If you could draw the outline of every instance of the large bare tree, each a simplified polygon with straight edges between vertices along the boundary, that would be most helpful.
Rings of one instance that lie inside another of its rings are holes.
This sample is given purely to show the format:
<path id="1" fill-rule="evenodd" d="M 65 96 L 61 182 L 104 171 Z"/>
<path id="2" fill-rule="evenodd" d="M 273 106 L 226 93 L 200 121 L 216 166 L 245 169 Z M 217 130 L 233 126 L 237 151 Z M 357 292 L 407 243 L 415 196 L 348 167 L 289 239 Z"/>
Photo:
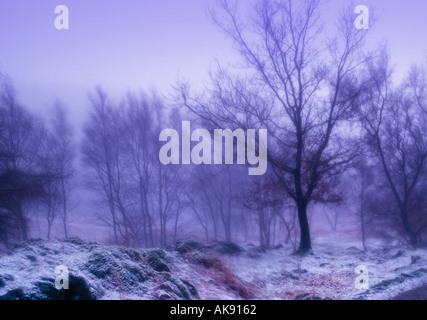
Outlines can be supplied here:
<path id="1" fill-rule="evenodd" d="M 243 62 L 236 73 L 222 67 L 211 76 L 212 80 L 207 94 L 198 96 L 193 94 L 188 83 L 182 82 L 178 85 L 181 102 L 201 117 L 212 122 L 219 127 L 268 128 L 269 147 L 268 158 L 283 187 L 297 205 L 300 230 L 299 254 L 311 251 L 310 228 L 306 213 L 309 202 L 316 199 L 327 200 L 333 183 L 333 177 L 345 170 L 349 163 L 357 154 L 357 146 L 349 141 L 349 132 L 346 121 L 354 115 L 354 109 L 364 88 L 362 76 L 365 63 L 370 56 L 362 53 L 362 46 L 368 30 L 357 30 L 354 25 L 354 8 L 343 10 L 337 21 L 337 32 L 334 37 L 329 37 L 324 31 L 319 11 L 321 5 L 319 0 L 287 1 L 266 0 L 257 2 L 251 16 L 245 20 L 240 18 L 237 1 L 219 1 L 219 9 L 212 10 L 212 18 L 232 41 Z"/>

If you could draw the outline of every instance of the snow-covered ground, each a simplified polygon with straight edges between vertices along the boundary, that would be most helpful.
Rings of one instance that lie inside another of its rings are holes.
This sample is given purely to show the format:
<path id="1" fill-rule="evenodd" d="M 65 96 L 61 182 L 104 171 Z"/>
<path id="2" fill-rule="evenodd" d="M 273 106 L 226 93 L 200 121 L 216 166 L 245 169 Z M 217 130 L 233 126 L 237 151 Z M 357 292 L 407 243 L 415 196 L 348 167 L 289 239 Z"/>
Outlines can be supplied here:
<path id="1" fill-rule="evenodd" d="M 264 299 L 328 298 L 333 299 L 390 299 L 401 293 L 420 286 L 427 283 L 427 249 L 411 250 L 400 246 L 380 247 L 378 242 L 376 249 L 373 242 L 369 251 L 364 252 L 358 248 L 359 243 L 354 243 L 342 235 L 331 238 L 331 236 L 318 238 L 313 242 L 313 254 L 303 257 L 292 255 L 293 249 L 289 248 L 283 248 L 269 251 L 261 255 L 257 260 L 246 256 L 226 258 L 227 262 L 241 278 L 256 285 L 259 290 L 259 298 Z M 357 289 L 355 284 L 361 274 L 354 271 L 359 266 L 367 267 L 369 289 Z"/>
<path id="2" fill-rule="evenodd" d="M 401 293 L 427 284 L 427 249 L 412 250 L 398 245 L 388 245 L 386 249 L 380 242 L 370 242 L 368 252 L 358 249 L 359 243 L 351 241 L 346 235 L 338 235 L 317 237 L 313 242 L 313 254 L 301 257 L 292 254 L 292 246 L 280 246 L 272 250 L 264 251 L 252 245 L 239 246 L 220 242 L 204 245 L 194 241 L 186 241 L 166 250 L 154 249 L 150 250 L 103 246 L 93 243 L 86 243 L 78 239 L 48 242 L 40 240 L 30 241 L 16 248 L 11 254 L 0 257 L 0 299 L 195 299 L 390 299 Z M 57 265 L 66 265 L 70 273 L 70 290 L 55 290 L 54 282 L 57 275 L 54 271 Z M 355 282 L 359 275 L 355 271 L 356 266 L 365 266 L 369 272 L 369 289 L 356 289 Z"/>

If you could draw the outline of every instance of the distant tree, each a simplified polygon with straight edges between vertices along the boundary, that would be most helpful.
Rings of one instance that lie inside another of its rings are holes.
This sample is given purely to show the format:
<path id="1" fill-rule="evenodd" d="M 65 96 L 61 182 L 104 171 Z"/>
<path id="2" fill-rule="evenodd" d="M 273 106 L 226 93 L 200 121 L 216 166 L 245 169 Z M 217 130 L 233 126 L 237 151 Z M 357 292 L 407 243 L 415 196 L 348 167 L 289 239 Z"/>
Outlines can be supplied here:
<path id="1" fill-rule="evenodd" d="M 393 88 L 391 82 L 391 73 L 385 53 L 376 63 L 371 63 L 369 76 L 372 80 L 371 90 L 366 92 L 366 102 L 360 110 L 360 117 L 361 123 L 366 133 L 367 142 L 373 153 L 381 165 L 383 176 L 391 193 L 395 209 L 391 208 L 391 214 L 396 213 L 400 220 L 400 224 L 409 243 L 415 248 L 419 243 L 416 228 L 417 223 L 414 218 L 414 202 L 416 198 L 417 191 L 422 183 L 426 165 L 427 153 L 427 118 L 424 112 L 427 83 L 421 75 L 420 70 L 415 67 L 410 72 L 408 77 L 400 86 Z M 427 220 L 424 213 L 424 224 Z"/>
<path id="2" fill-rule="evenodd" d="M 366 252 L 367 248 L 366 240 L 368 235 L 369 225 L 373 223 L 370 211 L 369 213 L 370 203 L 375 198 L 369 195 L 370 192 L 378 193 L 380 191 L 375 186 L 375 177 L 377 173 L 373 165 L 369 164 L 366 158 L 362 158 L 359 162 L 355 164 L 355 168 L 347 175 L 348 183 L 350 187 L 348 191 L 351 193 L 349 205 L 353 205 L 355 209 L 354 216 L 360 228 L 363 248 Z"/>
<path id="3" fill-rule="evenodd" d="M 126 101 L 127 106 L 124 117 L 125 124 L 123 127 L 123 142 L 125 146 L 126 153 L 129 158 L 129 169 L 131 172 L 130 176 L 135 184 L 135 199 L 138 199 L 137 203 L 138 209 L 134 209 L 140 213 L 136 215 L 140 225 L 141 223 L 142 241 L 145 247 L 155 247 L 155 241 L 153 225 L 154 216 L 151 203 L 153 192 L 152 188 L 154 169 L 154 163 L 156 155 L 155 142 L 159 138 L 156 136 L 158 124 L 154 121 L 155 115 L 155 105 L 145 96 L 139 98 L 132 95 L 128 94 Z"/>
<path id="4" fill-rule="evenodd" d="M 112 227 L 114 238 L 114 243 L 119 245 L 119 239 L 123 239 L 126 235 L 121 228 L 120 214 L 117 205 L 117 186 L 119 175 L 118 151 L 116 126 L 115 123 L 117 119 L 114 113 L 115 111 L 109 103 L 106 94 L 102 89 L 98 88 L 95 93 L 90 99 L 92 104 L 92 111 L 89 118 L 84 127 L 84 136 L 82 144 L 82 155 L 83 163 L 89 170 L 88 186 L 99 193 L 108 206 L 110 215 L 109 219 L 102 217 L 106 223 Z"/>
<path id="5" fill-rule="evenodd" d="M 178 227 L 179 219 L 184 210 L 188 207 L 189 203 L 187 198 L 183 189 L 183 185 L 186 181 L 183 181 L 184 175 L 180 167 L 172 165 L 163 165 L 158 158 L 158 151 L 161 147 L 161 143 L 158 139 L 160 133 L 163 128 L 172 128 L 181 126 L 182 118 L 178 109 L 167 110 L 165 105 L 161 101 L 157 99 L 157 101 L 153 101 L 155 109 L 154 115 L 154 120 L 158 125 L 155 132 L 156 136 L 154 147 L 156 151 L 156 156 L 153 160 L 155 173 L 153 177 L 152 187 L 155 191 L 155 196 L 158 214 L 160 230 L 160 246 L 164 246 L 168 244 L 167 234 L 169 230 L 168 223 L 173 220 L 174 221 L 173 234 L 173 239 L 177 238 Z"/>
<path id="6" fill-rule="evenodd" d="M 3 239 L 14 240 L 27 240 L 29 231 L 28 214 L 25 209 L 27 203 L 40 199 L 45 194 L 46 186 L 54 177 L 40 166 L 41 147 L 46 135 L 44 124 L 32 115 L 18 103 L 15 91 L 9 78 L 5 77 L 0 83 L 0 202 L 0 218 L 4 224 L 2 228 Z"/>
<path id="7" fill-rule="evenodd" d="M 58 210 L 61 202 L 59 189 L 61 176 L 57 160 L 55 158 L 54 151 L 56 148 L 56 142 L 54 137 L 47 133 L 42 145 L 40 155 L 40 165 L 43 171 L 49 173 L 53 178 L 48 181 L 45 186 L 45 191 L 40 199 L 46 210 L 45 214 L 47 226 L 47 232 L 46 236 L 50 241 L 52 227 L 58 215 Z"/>
<path id="8" fill-rule="evenodd" d="M 97 89 L 95 93 L 91 98 L 92 112 L 85 125 L 82 145 L 83 163 L 87 169 L 87 176 L 88 186 L 99 194 L 108 208 L 109 215 L 101 215 L 101 219 L 112 228 L 115 244 L 152 247 L 157 245 L 164 246 L 169 242 L 170 222 L 174 220 L 174 239 L 178 228 L 179 218 L 186 207 L 181 182 L 180 172 L 176 166 L 166 166 L 161 164 L 158 155 L 160 146 L 159 135 L 163 126 L 170 126 L 173 113 L 168 114 L 162 101 L 154 96 L 150 98 L 143 94 L 139 98 L 130 92 L 120 104 L 114 105 L 108 100 L 107 95 L 103 90 Z"/>
<path id="9" fill-rule="evenodd" d="M 294 206 L 288 204 L 288 205 L 284 207 L 284 209 L 280 215 L 279 216 L 283 226 L 286 231 L 285 245 L 286 244 L 291 243 L 293 247 L 294 250 L 296 250 L 298 245 L 297 241 L 298 232 L 296 223 L 297 217 L 297 208 Z"/>
<path id="10" fill-rule="evenodd" d="M 197 194 L 197 202 L 200 209 L 202 211 L 209 217 L 206 220 L 206 234 L 208 234 L 209 229 L 213 229 L 213 240 L 219 240 L 219 230 L 220 220 L 219 212 L 217 209 L 217 201 L 220 197 L 215 198 L 211 195 L 216 192 L 216 188 L 218 188 L 218 184 L 214 182 L 214 180 L 219 170 L 213 167 L 202 166 L 202 167 L 195 168 L 194 172 L 192 175 L 192 189 L 194 193 L 194 199 Z M 200 217 L 198 221 L 201 221 Z"/>
<path id="11" fill-rule="evenodd" d="M 281 215 L 285 205 L 286 196 L 283 190 L 280 186 L 280 182 L 271 172 L 267 177 L 266 175 L 262 181 L 254 180 L 245 196 L 245 207 L 252 210 L 256 213 L 256 220 L 259 232 L 259 236 L 260 246 L 265 249 L 270 249 L 273 243 L 274 233 L 273 227 L 277 218 Z"/>
<path id="12" fill-rule="evenodd" d="M 195 214 L 197 221 L 203 230 L 206 238 L 206 242 L 209 242 L 209 235 L 210 225 L 209 221 L 211 212 L 205 208 L 203 201 L 201 201 L 203 195 L 203 191 L 199 186 L 198 170 L 204 169 L 200 167 L 198 168 L 190 168 L 189 170 L 185 170 L 183 174 L 187 177 L 182 179 L 187 182 L 182 184 L 182 189 L 183 193 L 187 199 L 189 211 Z M 215 232 L 216 235 L 216 229 Z"/>
<path id="13" fill-rule="evenodd" d="M 326 221 L 330 227 L 332 231 L 336 231 L 338 226 L 339 219 L 341 215 L 341 211 L 340 208 L 335 205 L 333 206 L 323 206 L 323 215 Z"/>
<path id="14" fill-rule="evenodd" d="M 68 238 L 68 231 L 67 227 L 69 220 L 70 208 L 70 198 L 74 189 L 74 184 L 75 170 L 74 163 L 76 156 L 76 147 L 73 129 L 72 125 L 69 121 L 66 109 L 60 102 L 56 102 L 54 106 L 53 115 L 51 122 L 52 131 L 51 134 L 53 138 L 50 150 L 54 163 L 53 165 L 56 169 L 57 182 L 56 195 L 58 202 L 58 212 L 60 216 L 65 238 Z"/>

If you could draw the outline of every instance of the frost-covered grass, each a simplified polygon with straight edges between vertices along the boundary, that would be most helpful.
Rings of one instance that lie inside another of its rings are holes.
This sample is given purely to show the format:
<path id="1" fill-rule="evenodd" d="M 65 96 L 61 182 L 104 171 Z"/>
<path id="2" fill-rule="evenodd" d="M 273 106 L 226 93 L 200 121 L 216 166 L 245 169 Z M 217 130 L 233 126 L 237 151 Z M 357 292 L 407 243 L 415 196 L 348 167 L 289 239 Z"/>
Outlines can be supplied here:
<path id="1" fill-rule="evenodd" d="M 82 299 L 86 298 L 99 299 L 323 299 L 390 299 L 401 293 L 427 284 L 427 249 L 414 250 L 398 245 L 385 245 L 377 241 L 371 241 L 367 253 L 359 249 L 360 244 L 351 240 L 345 235 L 315 237 L 313 244 L 313 253 L 304 257 L 293 255 L 293 247 L 285 245 L 277 249 L 265 251 L 250 245 L 241 247 L 225 243 L 215 243 L 203 245 L 194 241 L 183 242 L 166 250 L 154 249 L 133 249 L 115 246 L 103 246 L 78 240 L 48 242 L 40 240 L 30 241 L 16 248 L 11 254 L 0 257 L 0 297 L 8 299 Z M 54 288 L 55 268 L 58 264 L 67 266 L 70 272 L 70 289 L 65 295 Z M 360 265 L 366 266 L 369 271 L 369 290 L 358 290 L 355 286 L 356 277 L 355 268 Z"/>
<path id="2" fill-rule="evenodd" d="M 351 241 L 346 236 L 340 235 L 317 238 L 313 244 L 313 253 L 303 257 L 292 254 L 294 249 L 290 247 L 284 247 L 278 250 L 272 250 L 262 254 L 256 260 L 247 256 L 226 258 L 228 265 L 244 280 L 254 284 L 260 289 L 259 299 L 293 299 L 300 298 L 343 299 L 390 299 L 398 294 L 420 286 L 427 283 L 427 249 L 412 250 L 401 246 L 390 246 L 386 248 L 378 241 L 372 241 L 370 250 L 364 252 L 358 248 L 359 243 Z M 359 265 L 367 266 L 369 274 L 369 290 L 356 289 L 355 283 L 356 279 L 360 274 L 356 274 L 355 269 Z"/>

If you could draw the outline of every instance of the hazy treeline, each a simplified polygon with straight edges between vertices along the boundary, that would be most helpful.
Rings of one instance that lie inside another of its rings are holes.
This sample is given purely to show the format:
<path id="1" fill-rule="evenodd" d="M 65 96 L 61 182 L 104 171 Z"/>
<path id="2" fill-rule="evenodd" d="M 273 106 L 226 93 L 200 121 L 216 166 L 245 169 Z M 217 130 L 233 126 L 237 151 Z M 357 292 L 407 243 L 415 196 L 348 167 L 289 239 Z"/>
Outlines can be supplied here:
<path id="1" fill-rule="evenodd" d="M 59 102 L 55 104 L 48 123 L 41 118 L 31 113 L 18 102 L 11 80 L 4 76 L 0 80 L 1 87 L 0 98 L 0 240 L 7 243 L 22 239 L 27 241 L 29 230 L 29 216 L 30 208 L 38 205 L 40 211 L 45 213 L 48 231 L 46 236 L 50 238 L 52 224 L 56 218 L 60 218 L 65 237 L 67 237 L 67 223 L 69 219 L 68 197 L 72 189 L 72 179 L 75 173 L 73 162 L 77 151 L 75 144 L 72 125 L 68 121 L 66 110 Z"/>
<path id="2" fill-rule="evenodd" d="M 239 16 L 237 8 L 223 0 L 211 17 L 234 43 L 246 66 L 244 72 L 220 67 L 210 75 L 211 82 L 198 94 L 184 80 L 175 84 L 173 97 L 167 99 L 154 95 L 128 93 L 115 103 L 101 87 L 93 91 L 89 98 L 90 114 L 84 126 L 82 139 L 78 141 L 64 109 L 58 102 L 49 120 L 38 119 L 19 104 L 10 81 L 2 77 L 0 108 L 0 238 L 5 243 L 28 238 L 30 208 L 37 206 L 37 212 L 47 220 L 48 234 L 55 219 L 60 219 L 66 237 L 70 209 L 69 198 L 76 186 L 76 174 L 82 178 L 78 188 L 86 188 L 96 193 L 93 203 L 101 221 L 110 227 L 112 243 L 143 247 L 164 246 L 175 241 L 189 230 L 199 230 L 198 235 L 206 240 L 246 241 L 256 231 L 261 247 L 270 248 L 278 234 L 302 253 L 311 250 L 310 213 L 316 204 L 317 212 L 334 231 L 344 215 L 358 224 L 364 248 L 368 237 L 400 239 L 414 247 L 422 246 L 427 230 L 426 194 L 427 122 L 427 86 L 426 69 L 415 65 L 401 81 L 393 82 L 386 48 L 367 51 L 363 44 L 368 31 L 354 28 L 351 10 L 343 10 L 336 36 L 324 35 L 318 11 L 319 1 L 309 0 L 294 6 L 287 2 L 260 1 L 254 20 L 246 20 Z M 162 165 L 159 160 L 159 133 L 166 128 L 176 128 L 179 132 L 182 120 L 191 120 L 194 126 L 209 129 L 268 129 L 268 170 L 264 176 L 247 176 L 247 167 L 240 165 Z"/>
<path id="3" fill-rule="evenodd" d="M 177 240 L 181 230 L 188 234 L 188 230 L 199 230 L 206 241 L 223 239 L 229 241 L 235 240 L 236 233 L 248 233 L 248 229 L 253 227 L 254 221 L 247 211 L 251 209 L 248 185 L 249 181 L 244 166 L 222 165 L 209 166 L 185 165 L 162 165 L 159 160 L 159 150 L 164 143 L 159 141 L 159 134 L 165 128 L 175 128 L 179 131 L 183 119 L 194 118 L 184 110 L 166 107 L 161 99 L 144 95 L 135 95 L 129 94 L 119 103 L 114 105 L 103 90 L 98 88 L 91 98 L 92 112 L 84 127 L 84 136 L 81 146 L 83 165 L 86 175 L 87 186 L 98 193 L 100 199 L 106 209 L 99 218 L 111 227 L 115 243 L 137 246 L 163 246 Z M 279 203 L 266 204 L 256 210 L 259 216 L 260 232 L 267 232 L 264 244 L 268 246 L 271 242 L 269 236 L 274 214 L 269 213 L 272 207 L 280 207 Z M 209 128 L 209 124 L 205 122 L 205 127 Z"/>

